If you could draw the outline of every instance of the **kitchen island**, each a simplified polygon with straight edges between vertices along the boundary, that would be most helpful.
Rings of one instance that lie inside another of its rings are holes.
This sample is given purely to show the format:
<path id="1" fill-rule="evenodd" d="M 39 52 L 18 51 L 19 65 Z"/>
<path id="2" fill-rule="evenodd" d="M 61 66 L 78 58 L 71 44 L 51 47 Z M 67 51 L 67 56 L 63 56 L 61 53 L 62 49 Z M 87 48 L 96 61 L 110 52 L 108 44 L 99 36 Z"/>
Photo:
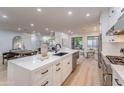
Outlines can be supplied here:
<path id="1" fill-rule="evenodd" d="M 64 52 L 68 53 L 62 56 L 59 56 L 55 55 L 52 53 L 48 53 L 49 56 L 48 59 L 42 60 L 41 61 L 39 53 L 38 55 L 36 55 L 27 57 L 11 60 L 8 63 L 7 73 L 8 85 L 26 85 L 30 86 L 32 85 L 41 86 L 39 85 L 44 86 L 49 85 L 47 86 L 57 85 L 61 85 L 70 74 L 72 71 L 72 57 L 73 53 L 79 52 L 77 50 L 65 49 L 58 52 Z"/>

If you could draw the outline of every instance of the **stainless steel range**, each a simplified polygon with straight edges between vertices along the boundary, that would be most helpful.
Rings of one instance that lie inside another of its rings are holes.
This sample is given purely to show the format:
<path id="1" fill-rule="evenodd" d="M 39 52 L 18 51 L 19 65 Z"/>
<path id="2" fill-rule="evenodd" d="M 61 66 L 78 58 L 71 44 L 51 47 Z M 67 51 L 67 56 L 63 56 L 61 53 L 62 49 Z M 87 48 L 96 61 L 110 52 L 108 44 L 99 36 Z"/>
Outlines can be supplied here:
<path id="1" fill-rule="evenodd" d="M 120 65 L 124 65 L 124 57 L 118 56 L 106 56 L 112 64 Z"/>
<path id="2" fill-rule="evenodd" d="M 108 60 L 109 61 L 106 60 L 105 62 L 103 58 L 102 60 L 103 66 L 102 65 L 103 69 L 103 85 L 107 86 L 111 86 L 112 84 L 112 71 L 111 64 L 118 65 L 124 65 L 124 57 L 118 56 L 106 56 Z"/>

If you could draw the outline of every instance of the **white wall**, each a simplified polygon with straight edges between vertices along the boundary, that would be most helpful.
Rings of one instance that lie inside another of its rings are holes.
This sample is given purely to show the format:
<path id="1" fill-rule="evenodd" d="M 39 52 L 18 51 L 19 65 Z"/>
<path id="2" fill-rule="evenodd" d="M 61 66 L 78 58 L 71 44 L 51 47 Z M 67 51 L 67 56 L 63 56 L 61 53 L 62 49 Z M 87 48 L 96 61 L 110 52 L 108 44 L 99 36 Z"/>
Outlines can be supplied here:
<path id="1" fill-rule="evenodd" d="M 2 60 L 2 53 L 5 52 L 6 52 L 12 49 L 12 41 L 13 37 L 18 36 L 22 36 L 25 46 L 25 48 L 31 50 L 29 49 L 33 49 L 39 47 L 39 43 L 37 43 L 40 42 L 40 41 L 38 41 L 38 39 L 39 38 L 37 34 L 33 34 L 34 37 L 32 37 L 31 38 L 32 35 L 28 33 L 24 33 L 12 31 L 6 31 L 0 30 L 0 63 Z M 38 42 L 37 42 L 33 42 L 32 39 L 33 38 L 33 40 Z"/>
<path id="2" fill-rule="evenodd" d="M 55 42 L 61 44 L 63 46 L 61 47 L 68 48 L 70 46 L 69 43 L 70 39 L 69 41 L 69 35 L 65 33 L 59 32 L 55 32 Z"/>

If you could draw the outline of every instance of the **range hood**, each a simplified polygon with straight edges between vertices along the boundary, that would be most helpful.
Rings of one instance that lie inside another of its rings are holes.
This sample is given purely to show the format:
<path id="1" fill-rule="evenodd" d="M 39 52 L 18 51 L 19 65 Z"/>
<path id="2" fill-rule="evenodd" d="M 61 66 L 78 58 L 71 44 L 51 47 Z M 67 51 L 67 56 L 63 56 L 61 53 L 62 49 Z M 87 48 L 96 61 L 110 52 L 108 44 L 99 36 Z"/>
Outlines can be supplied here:
<path id="1" fill-rule="evenodd" d="M 109 35 L 124 35 L 124 15 L 122 15 L 120 19 L 118 21 L 106 34 Z"/>

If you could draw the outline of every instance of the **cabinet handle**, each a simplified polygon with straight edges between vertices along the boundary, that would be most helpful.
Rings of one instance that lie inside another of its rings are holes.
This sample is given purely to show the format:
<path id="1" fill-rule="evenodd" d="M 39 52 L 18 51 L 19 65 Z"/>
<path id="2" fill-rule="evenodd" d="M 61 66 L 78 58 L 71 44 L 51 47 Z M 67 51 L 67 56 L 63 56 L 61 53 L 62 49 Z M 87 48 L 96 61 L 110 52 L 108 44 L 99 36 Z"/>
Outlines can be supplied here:
<path id="1" fill-rule="evenodd" d="M 122 8 L 121 12 L 124 12 L 124 8 Z"/>
<path id="2" fill-rule="evenodd" d="M 112 13 L 114 13 L 114 10 L 112 10 Z"/>
<path id="3" fill-rule="evenodd" d="M 57 64 L 55 65 L 58 66 L 61 64 L 59 63 Z"/>
<path id="4" fill-rule="evenodd" d="M 46 86 L 48 83 L 48 81 L 45 82 L 45 83 L 40 86 Z"/>
<path id="5" fill-rule="evenodd" d="M 44 74 L 48 72 L 48 70 L 45 71 L 40 74 Z"/>
<path id="6" fill-rule="evenodd" d="M 55 71 L 58 71 L 62 68 L 59 68 Z"/>
<path id="7" fill-rule="evenodd" d="M 120 80 L 116 79 L 115 80 L 117 84 L 117 85 L 121 86 L 123 85 L 118 82 Z"/>
<path id="8" fill-rule="evenodd" d="M 70 62 L 67 63 L 70 64 Z"/>

